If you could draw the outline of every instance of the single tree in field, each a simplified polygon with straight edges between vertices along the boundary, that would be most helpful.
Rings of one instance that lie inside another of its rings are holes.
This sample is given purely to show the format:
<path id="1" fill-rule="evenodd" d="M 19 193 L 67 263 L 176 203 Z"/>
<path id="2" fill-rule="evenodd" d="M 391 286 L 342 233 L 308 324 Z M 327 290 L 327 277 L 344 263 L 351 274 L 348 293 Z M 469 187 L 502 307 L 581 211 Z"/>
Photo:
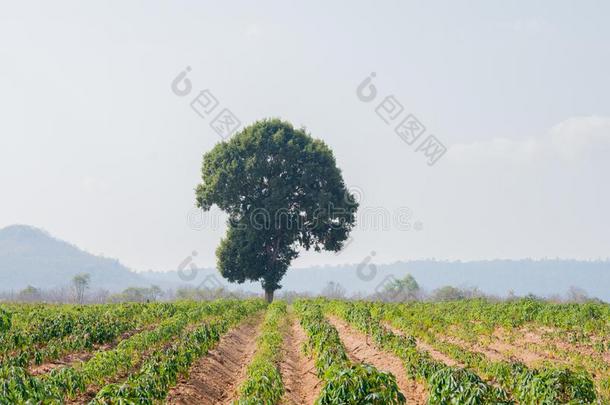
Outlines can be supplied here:
<path id="1" fill-rule="evenodd" d="M 163 295 L 163 291 L 159 286 L 155 285 L 151 285 L 149 289 L 148 290 L 148 300 L 152 301 L 156 301 Z"/>
<path id="2" fill-rule="evenodd" d="M 81 273 L 74 276 L 72 280 L 72 285 L 74 289 L 76 296 L 76 301 L 81 305 L 84 301 L 84 297 L 86 289 L 88 289 L 90 284 L 90 274 L 86 273 Z"/>
<path id="3" fill-rule="evenodd" d="M 396 279 L 386 285 L 382 293 L 382 298 L 394 301 L 415 300 L 419 298 L 420 294 L 420 286 L 411 274 L 407 274 L 401 279 Z"/>
<path id="4" fill-rule="evenodd" d="M 280 282 L 292 260 L 298 256 L 299 247 L 305 249 L 339 251 L 355 223 L 355 215 L 358 205 L 346 187 L 332 152 L 324 142 L 313 138 L 302 129 L 295 129 L 289 123 L 275 119 L 256 122 L 228 140 L 217 145 L 203 157 L 202 182 L 196 189 L 197 205 L 206 211 L 214 204 L 229 214 L 228 229 L 216 252 L 218 268 L 223 277 L 232 282 L 261 281 L 268 302 L 273 301 L 273 292 L 281 287 Z"/>
<path id="5" fill-rule="evenodd" d="M 41 299 L 42 295 L 40 289 L 30 285 L 28 285 L 25 289 L 21 290 L 18 295 L 18 299 L 22 301 L 37 301 Z"/>
<path id="6" fill-rule="evenodd" d="M 327 298 L 336 299 L 344 299 L 346 296 L 346 289 L 340 284 L 331 280 L 322 290 L 320 295 Z"/>
<path id="7" fill-rule="evenodd" d="M 431 298 L 435 301 L 452 301 L 461 300 L 466 298 L 464 293 L 461 289 L 451 286 L 443 286 L 433 291 Z"/>

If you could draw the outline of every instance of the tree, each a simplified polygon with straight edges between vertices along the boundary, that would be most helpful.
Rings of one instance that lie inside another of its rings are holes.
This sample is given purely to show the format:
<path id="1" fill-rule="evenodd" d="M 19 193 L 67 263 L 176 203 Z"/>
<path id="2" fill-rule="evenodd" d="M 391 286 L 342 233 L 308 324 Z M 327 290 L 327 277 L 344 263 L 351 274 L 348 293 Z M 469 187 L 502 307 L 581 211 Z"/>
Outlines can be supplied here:
<path id="1" fill-rule="evenodd" d="M 76 299 L 79 304 L 83 304 L 84 300 L 85 291 L 89 288 L 90 282 L 90 274 L 86 273 L 81 273 L 74 276 L 72 280 L 72 285 L 75 291 Z"/>
<path id="2" fill-rule="evenodd" d="M 589 301 L 590 299 L 587 293 L 584 289 L 574 286 L 570 286 L 569 291 L 568 289 L 567 300 L 570 302 L 581 303 Z"/>
<path id="3" fill-rule="evenodd" d="M 432 295 L 432 299 L 436 301 L 452 301 L 465 299 L 465 295 L 463 291 L 458 288 L 451 286 L 445 286 L 440 288 L 433 291 Z"/>
<path id="4" fill-rule="evenodd" d="M 280 282 L 292 260 L 298 256 L 299 248 L 317 251 L 340 251 L 354 224 L 357 204 L 352 194 L 348 192 L 332 152 L 324 142 L 313 138 L 302 129 L 294 129 L 291 124 L 275 119 L 256 122 L 228 140 L 218 144 L 203 157 L 202 182 L 196 187 L 197 206 L 207 211 L 213 204 L 228 213 L 228 229 L 217 250 L 217 266 L 222 276 L 231 282 L 260 281 L 268 303 L 273 300 L 274 291 L 281 288 Z"/>
<path id="5" fill-rule="evenodd" d="M 345 298 L 346 294 L 346 289 L 340 284 L 331 280 L 322 290 L 321 293 L 322 296 L 333 299 L 341 299 Z"/>
<path id="6" fill-rule="evenodd" d="M 159 286 L 155 285 L 151 285 L 149 289 L 148 295 L 148 299 L 151 301 L 156 301 L 161 297 L 163 296 L 163 291 Z"/>
<path id="7" fill-rule="evenodd" d="M 382 292 L 382 298 L 392 301 L 414 300 L 419 297 L 420 287 L 414 277 L 410 274 L 406 274 L 402 279 L 396 279 L 386 285 Z"/>
<path id="8" fill-rule="evenodd" d="M 164 294 L 159 286 L 152 284 L 150 288 L 142 287 L 129 287 L 124 290 L 121 293 L 115 294 L 109 297 L 112 301 L 117 302 L 148 302 L 155 301 Z"/>
<path id="9" fill-rule="evenodd" d="M 96 303 L 106 303 L 111 295 L 109 290 L 101 288 L 97 289 L 97 290 L 90 294 L 90 301 Z"/>
<path id="10" fill-rule="evenodd" d="M 40 289 L 30 285 L 28 285 L 25 289 L 21 290 L 18 295 L 18 299 L 21 301 L 37 301 L 41 299 L 41 293 Z"/>

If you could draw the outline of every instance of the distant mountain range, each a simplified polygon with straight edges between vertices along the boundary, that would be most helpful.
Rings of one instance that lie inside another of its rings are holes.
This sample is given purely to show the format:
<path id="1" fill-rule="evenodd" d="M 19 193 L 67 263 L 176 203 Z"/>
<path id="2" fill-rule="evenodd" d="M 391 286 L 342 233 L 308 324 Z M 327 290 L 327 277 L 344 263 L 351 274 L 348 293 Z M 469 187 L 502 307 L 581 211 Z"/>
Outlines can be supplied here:
<path id="1" fill-rule="evenodd" d="M 463 262 L 427 260 L 377 264 L 369 257 L 369 263 L 290 269 L 282 282 L 284 291 L 319 293 L 331 281 L 341 284 L 350 294 L 358 292 L 370 295 L 394 277 L 399 278 L 408 273 L 412 274 L 423 288 L 429 291 L 447 285 L 462 287 L 477 287 L 486 293 L 504 296 L 511 291 L 518 295 L 533 294 L 544 296 L 566 293 L 571 286 L 582 288 L 593 297 L 610 301 L 610 261 L 544 260 L 499 260 Z M 260 283 L 247 283 L 240 285 L 230 285 L 212 268 L 199 270 L 189 281 L 179 277 L 176 271 L 136 273 L 123 266 L 118 260 L 92 255 L 37 228 L 21 225 L 13 225 L 0 230 L 0 290 L 18 290 L 30 285 L 40 288 L 53 288 L 67 285 L 73 276 L 79 273 L 90 273 L 92 288 L 103 288 L 112 291 L 119 291 L 131 286 L 148 286 L 155 284 L 163 288 L 174 288 L 187 285 L 194 287 L 201 286 L 211 288 L 221 285 L 234 289 L 260 292 Z"/>
<path id="2" fill-rule="evenodd" d="M 331 281 L 339 282 L 349 292 L 373 292 L 393 277 L 400 278 L 407 274 L 411 274 L 425 290 L 429 291 L 447 285 L 469 288 L 476 287 L 487 294 L 505 296 L 512 292 L 517 295 L 533 294 L 546 297 L 565 294 L 573 286 L 584 290 L 591 296 L 610 302 L 610 261 L 585 261 L 554 259 L 550 260 L 525 260 L 505 260 L 471 261 L 467 262 L 426 260 L 402 262 L 375 266 L 376 271 L 373 276 L 370 268 L 361 268 L 361 273 L 366 277 L 358 276 L 358 265 L 349 265 L 333 267 L 322 267 L 292 270 L 287 273 L 284 282 L 287 288 L 298 285 L 298 290 L 312 290 Z"/>
<path id="3" fill-rule="evenodd" d="M 408 274 L 412 274 L 423 289 L 428 292 L 447 285 L 463 288 L 477 287 L 484 293 L 504 297 L 512 293 L 521 296 L 532 294 L 544 297 L 564 295 L 573 287 L 581 288 L 590 296 L 610 302 L 610 261 L 584 261 L 555 259 L 551 260 L 526 260 L 506 260 L 472 261 L 466 262 L 425 260 L 376 265 L 372 263 L 290 269 L 282 281 L 283 291 L 309 292 L 318 293 L 331 281 L 339 284 L 344 287 L 348 294 L 361 293 L 367 295 L 381 290 L 386 283 L 394 278 L 401 278 Z M 193 286 L 211 284 L 210 277 L 215 274 L 214 269 L 205 269 L 189 284 Z M 257 283 L 245 283 L 237 288 L 247 291 L 260 291 L 261 286 Z M 157 277 L 172 280 L 178 279 L 176 272 L 157 273 Z M 219 275 L 213 278 L 223 281 Z"/>

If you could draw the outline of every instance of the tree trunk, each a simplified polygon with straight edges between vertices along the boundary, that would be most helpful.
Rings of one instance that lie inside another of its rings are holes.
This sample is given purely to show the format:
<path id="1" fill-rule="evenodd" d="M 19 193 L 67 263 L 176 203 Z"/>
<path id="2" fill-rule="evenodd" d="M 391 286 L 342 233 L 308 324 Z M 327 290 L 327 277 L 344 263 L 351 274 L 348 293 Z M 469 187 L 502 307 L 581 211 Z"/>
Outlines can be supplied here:
<path id="1" fill-rule="evenodd" d="M 268 303 L 272 303 L 274 295 L 274 290 L 265 290 L 265 298 L 267 302 Z"/>

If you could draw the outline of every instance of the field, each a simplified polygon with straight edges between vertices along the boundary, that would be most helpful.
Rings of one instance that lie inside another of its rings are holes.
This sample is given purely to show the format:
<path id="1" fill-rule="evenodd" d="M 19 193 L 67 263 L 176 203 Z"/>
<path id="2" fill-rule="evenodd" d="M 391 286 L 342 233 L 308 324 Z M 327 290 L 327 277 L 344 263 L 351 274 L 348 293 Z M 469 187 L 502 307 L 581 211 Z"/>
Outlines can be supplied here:
<path id="1" fill-rule="evenodd" d="M 438 303 L 373 303 L 317 299 L 267 304 L 261 300 L 83 305 L 7 304 L 0 306 L 0 403 L 137 404 L 169 403 L 174 404 L 364 404 L 486 404 L 490 403 L 549 404 L 610 403 L 610 306 L 601 303 L 556 304 L 529 299 L 506 302 L 472 300 Z"/>

